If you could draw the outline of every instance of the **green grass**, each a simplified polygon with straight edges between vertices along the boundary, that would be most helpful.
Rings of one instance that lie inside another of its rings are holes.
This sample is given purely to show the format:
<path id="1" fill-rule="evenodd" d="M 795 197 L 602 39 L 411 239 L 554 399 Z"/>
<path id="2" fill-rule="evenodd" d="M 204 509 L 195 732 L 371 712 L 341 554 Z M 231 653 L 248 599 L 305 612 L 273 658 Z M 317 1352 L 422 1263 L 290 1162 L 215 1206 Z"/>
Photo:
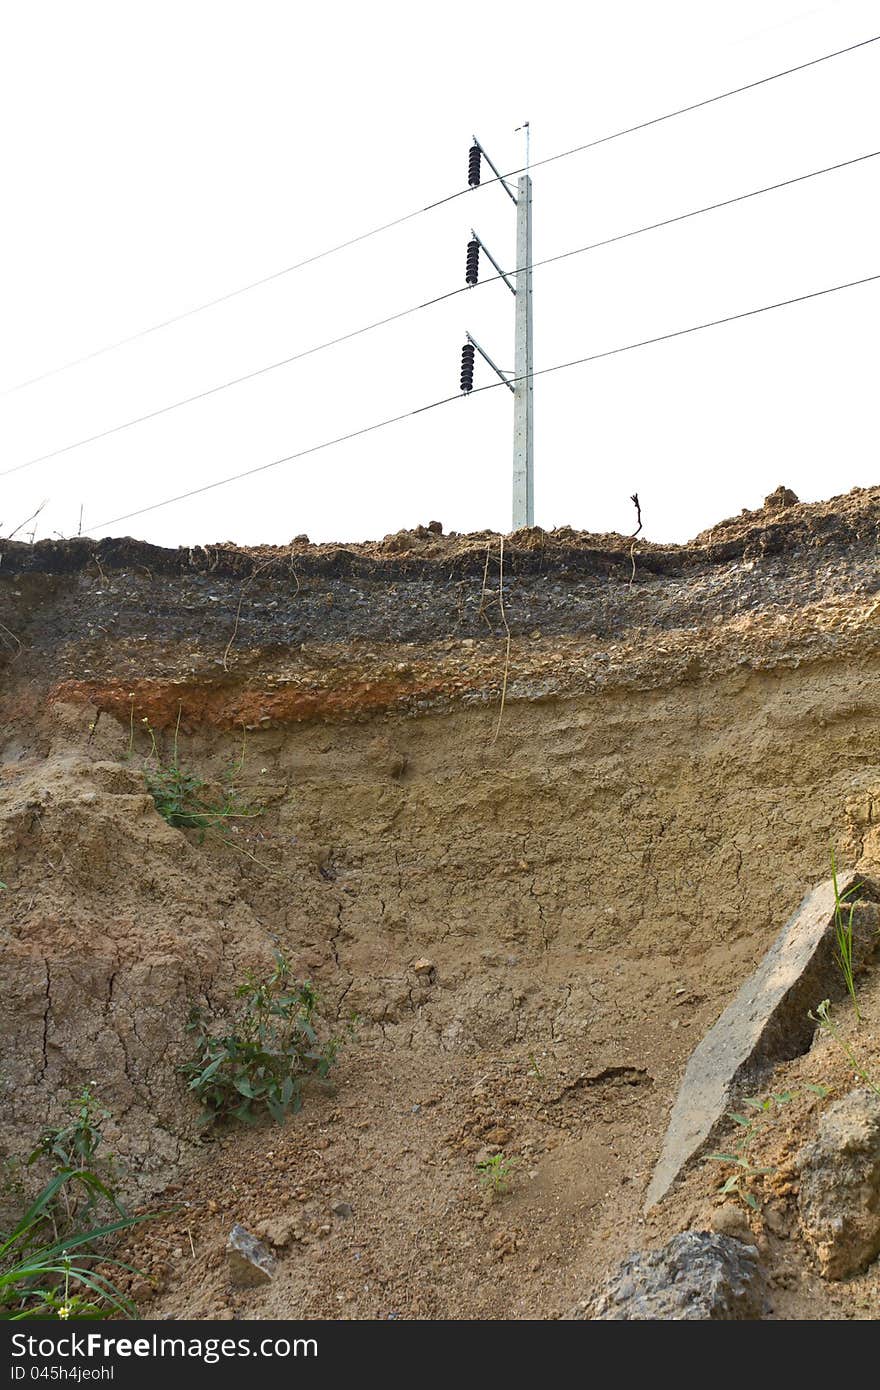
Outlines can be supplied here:
<path id="1" fill-rule="evenodd" d="M 137 1317 L 136 1307 L 95 1265 L 114 1266 L 133 1272 L 130 1267 L 92 1248 L 105 1237 L 144 1221 L 148 1216 L 121 1216 L 117 1220 L 53 1237 L 48 1235 L 54 1226 L 52 1211 L 67 1184 L 72 1182 L 94 1188 L 99 1195 L 110 1196 L 109 1191 L 92 1172 L 63 1170 L 50 1181 L 10 1233 L 0 1237 L 0 1320 L 107 1318 L 116 1315 Z"/>
<path id="2" fill-rule="evenodd" d="M 835 929 L 836 957 L 855 1011 L 857 1021 L 861 1022 L 854 977 L 853 942 L 853 921 L 856 903 L 849 900 L 860 890 L 861 884 L 854 883 L 841 893 L 838 880 L 834 851 L 832 846 L 831 854 L 832 879 L 835 903 L 834 925 Z"/>

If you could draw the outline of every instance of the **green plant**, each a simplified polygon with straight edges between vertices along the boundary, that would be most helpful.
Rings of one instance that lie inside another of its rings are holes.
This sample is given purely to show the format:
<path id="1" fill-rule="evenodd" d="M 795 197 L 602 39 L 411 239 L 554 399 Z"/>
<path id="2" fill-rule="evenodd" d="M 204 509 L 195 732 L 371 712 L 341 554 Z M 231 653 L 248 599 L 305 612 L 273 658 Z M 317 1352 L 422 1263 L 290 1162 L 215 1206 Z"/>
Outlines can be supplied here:
<path id="1" fill-rule="evenodd" d="M 737 1197 L 753 1210 L 760 1210 L 760 1201 L 754 1190 L 754 1179 L 775 1171 L 774 1167 L 756 1166 L 751 1155 L 759 1139 L 781 1110 L 793 1100 L 796 1093 L 790 1090 L 778 1093 L 770 1093 L 763 1097 L 745 1097 L 742 1103 L 750 1113 L 726 1112 L 728 1116 L 740 1130 L 740 1139 L 730 1152 L 718 1152 L 707 1154 L 707 1161 L 718 1162 L 734 1167 L 734 1172 L 727 1176 L 719 1189 L 719 1195 Z M 807 1084 L 805 1089 L 821 1096 L 829 1094 L 826 1087 Z"/>
<path id="2" fill-rule="evenodd" d="M 233 820 L 252 819 L 260 815 L 261 811 L 246 804 L 235 789 L 234 781 L 244 765 L 244 742 L 240 759 L 224 776 L 225 787 L 219 799 L 206 797 L 207 781 L 197 774 L 181 765 L 179 755 L 179 733 L 182 710 L 179 706 L 170 761 L 163 761 L 152 726 L 145 717 L 142 721 L 151 739 L 151 755 L 155 761 L 155 767 L 145 771 L 146 784 L 158 812 L 171 825 L 177 828 L 198 830 L 203 834 Z M 132 705 L 130 747 L 133 743 L 133 709 Z"/>
<path id="3" fill-rule="evenodd" d="M 484 1188 L 494 1196 L 500 1196 L 506 1193 L 510 1187 L 510 1178 L 517 1162 L 517 1158 L 507 1157 L 502 1150 L 488 1158 L 480 1161 L 475 1165 L 480 1176 L 480 1181 Z"/>
<path id="4" fill-rule="evenodd" d="M 853 921 L 856 903 L 851 900 L 862 885 L 856 882 L 840 893 L 833 846 L 831 852 L 832 879 L 835 902 L 834 924 L 835 928 L 836 954 L 847 989 L 852 1001 L 857 1021 L 861 1021 L 855 986 L 853 959 Z"/>
<path id="5" fill-rule="evenodd" d="M 96 1248 L 104 1238 L 150 1218 L 148 1214 L 129 1216 L 122 1208 L 115 1189 L 114 1159 L 99 1152 L 103 1143 L 102 1125 L 110 1116 L 87 1085 L 71 1104 L 71 1117 L 66 1123 L 45 1127 L 26 1165 L 47 1161 L 56 1171 L 10 1233 L 0 1237 L 0 1319 L 13 1320 L 36 1318 L 104 1318 L 119 1314 L 136 1317 L 136 1309 L 103 1272 L 109 1265 L 130 1271 L 130 1267 Z M 96 1220 L 94 1212 L 103 1201 L 115 1210 L 110 1220 Z"/>
<path id="6" fill-rule="evenodd" d="M 196 1055 L 180 1068 L 189 1079 L 189 1088 L 203 1104 L 205 1123 L 236 1119 L 253 1124 L 265 1110 L 278 1122 L 302 1107 L 302 1082 L 309 1076 L 326 1077 L 343 1042 L 336 1037 L 320 1043 L 314 1023 L 319 997 L 310 981 L 292 981 L 290 967 L 280 954 L 275 955 L 275 969 L 266 981 L 259 981 L 251 974 L 235 991 L 241 1003 L 231 1031 L 221 1036 L 212 1032 L 203 1010 L 193 1009 L 188 1026 L 196 1041 Z"/>
<path id="7" fill-rule="evenodd" d="M 55 1175 L 8 1235 L 0 1235 L 0 1320 L 105 1318 L 118 1314 L 135 1317 L 138 1310 L 95 1264 L 131 1270 L 129 1266 L 91 1248 L 104 1237 L 147 1220 L 149 1215 L 125 1216 L 105 1224 L 59 1235 L 49 1235 L 56 1225 L 53 1212 L 57 1209 L 64 1187 L 75 1179 L 79 1184 L 94 1185 L 102 1194 L 107 1191 L 94 1174 L 81 1170 L 74 1175 L 67 1171 Z"/>
<path id="8" fill-rule="evenodd" d="M 99 1103 L 87 1085 L 72 1104 L 72 1119 L 65 1125 L 44 1127 L 37 1145 L 27 1159 L 28 1167 L 41 1159 L 49 1160 L 57 1175 L 67 1179 L 59 1189 L 56 1205 L 63 1202 L 64 1209 L 62 1225 L 67 1229 L 87 1218 L 103 1197 L 124 1216 L 115 1191 L 115 1165 L 111 1155 L 98 1155 L 103 1139 L 101 1124 L 110 1118 L 109 1112 Z"/>
<path id="9" fill-rule="evenodd" d="M 853 1071 L 871 1090 L 880 1096 L 880 1085 L 871 1076 L 859 1061 L 849 1044 L 844 1040 L 830 1015 L 830 1000 L 826 999 L 818 1005 L 815 1014 L 809 1010 L 808 1017 L 819 1026 L 821 1030 L 830 1036 L 843 1051 Z"/>

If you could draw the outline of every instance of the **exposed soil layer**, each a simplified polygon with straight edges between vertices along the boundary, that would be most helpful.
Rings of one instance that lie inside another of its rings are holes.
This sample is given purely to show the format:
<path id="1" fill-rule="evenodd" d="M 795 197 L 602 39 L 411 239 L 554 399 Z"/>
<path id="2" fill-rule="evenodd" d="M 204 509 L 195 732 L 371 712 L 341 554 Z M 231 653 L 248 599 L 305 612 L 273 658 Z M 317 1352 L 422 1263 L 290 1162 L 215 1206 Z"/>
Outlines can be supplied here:
<path id="1" fill-rule="evenodd" d="M 844 864 L 880 868 L 880 568 L 876 562 L 880 488 L 808 507 L 784 496 L 681 547 L 635 547 L 626 538 L 531 532 L 507 538 L 405 533 L 374 546 L 165 552 L 130 541 L 3 545 L 0 569 L 0 927 L 3 1103 L 0 1141 L 20 1155 L 75 1088 L 91 1079 L 117 1121 L 110 1134 L 132 1191 L 191 1204 L 134 1238 L 144 1310 L 164 1316 L 567 1317 L 612 1260 L 705 1214 L 719 1175 L 702 1168 L 646 1225 L 640 1205 L 687 1055 L 755 965 L 809 885 L 827 877 L 830 841 Z M 277 946 L 322 988 L 329 1027 L 358 1014 L 358 1035 L 339 1060 L 336 1096 L 315 1094 L 289 1123 L 205 1142 L 176 1067 L 188 1054 L 187 1009 L 197 1000 L 222 1013 L 245 970 L 266 968 Z M 155 762 L 152 728 L 160 757 L 176 756 L 218 792 L 226 772 L 257 817 L 200 838 L 164 823 L 143 779 Z M 807 1268 L 795 1236 L 763 1234 L 780 1290 L 775 1316 L 845 1316 L 845 1304 Z M 233 1219 L 281 1241 L 279 1273 L 266 1291 L 232 1292 L 221 1250 Z M 499 1149 L 517 1160 L 511 1193 L 486 1202 L 473 1164 Z M 817 1068 L 846 1086 L 839 1063 L 809 1054 L 789 1067 Z M 876 1284 L 866 1275 L 863 1308 L 877 1311 Z M 803 1127 L 820 1101 L 791 1110 Z"/>

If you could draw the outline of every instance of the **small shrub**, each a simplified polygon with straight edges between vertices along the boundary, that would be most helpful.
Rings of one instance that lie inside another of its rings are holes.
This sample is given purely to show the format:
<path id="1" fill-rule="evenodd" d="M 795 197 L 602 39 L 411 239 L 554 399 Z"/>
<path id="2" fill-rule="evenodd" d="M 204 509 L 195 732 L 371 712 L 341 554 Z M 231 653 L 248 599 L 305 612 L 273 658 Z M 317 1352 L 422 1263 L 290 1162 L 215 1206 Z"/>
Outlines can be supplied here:
<path id="1" fill-rule="evenodd" d="M 189 1079 L 189 1087 L 204 1106 L 204 1123 L 234 1119 L 253 1124 L 267 1111 L 276 1122 L 282 1122 L 289 1111 L 300 1110 L 302 1083 L 308 1076 L 326 1077 L 337 1056 L 342 1040 L 335 1038 L 320 1043 L 314 1022 L 319 999 L 311 981 L 292 981 L 289 966 L 281 955 L 276 954 L 276 967 L 268 980 L 260 982 L 252 974 L 235 991 L 241 1003 L 231 1031 L 221 1036 L 213 1032 L 202 1009 L 193 1009 L 188 1026 L 196 1041 L 196 1055 L 180 1069 Z"/>

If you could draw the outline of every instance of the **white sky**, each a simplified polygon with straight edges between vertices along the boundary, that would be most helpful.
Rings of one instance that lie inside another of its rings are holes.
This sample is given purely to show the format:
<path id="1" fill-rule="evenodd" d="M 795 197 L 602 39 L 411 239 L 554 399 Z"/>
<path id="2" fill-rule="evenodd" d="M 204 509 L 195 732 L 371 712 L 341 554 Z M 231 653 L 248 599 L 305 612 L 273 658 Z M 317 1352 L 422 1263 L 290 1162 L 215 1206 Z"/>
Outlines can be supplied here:
<path id="1" fill-rule="evenodd" d="M 464 187 L 472 131 L 504 171 L 523 163 L 521 121 L 530 120 L 534 160 L 880 33 L 876 0 L 741 0 L 736 6 L 685 0 L 566 3 L 298 4 L 266 0 L 158 0 L 145 4 L 6 0 L 0 11 L 0 161 L 4 208 L 0 229 L 0 388 L 45 371 Z M 513 368 L 513 300 L 498 283 L 0 481 L 0 533 L 6 534 L 47 498 L 37 536 L 76 533 L 81 504 L 89 534 L 132 534 L 163 544 L 369 538 L 436 518 L 448 529 L 510 528 L 512 400 L 502 388 L 101 531 L 98 522 L 456 392 L 463 335 L 468 328 L 504 368 Z M 681 541 L 786 483 L 807 501 L 879 481 L 876 407 L 880 282 L 535 381 L 536 522 L 630 531 L 632 491 L 640 492 L 648 537 Z M 514 207 L 494 184 L 337 255 L 38 384 L 0 396 L 0 469 L 14 465 L 461 285 L 472 224 L 506 268 L 514 265 Z M 536 368 L 879 272 L 880 158 L 534 272 Z M 880 148 L 880 43 L 534 172 L 534 259 Z M 478 361 L 477 385 L 493 379 Z"/>

